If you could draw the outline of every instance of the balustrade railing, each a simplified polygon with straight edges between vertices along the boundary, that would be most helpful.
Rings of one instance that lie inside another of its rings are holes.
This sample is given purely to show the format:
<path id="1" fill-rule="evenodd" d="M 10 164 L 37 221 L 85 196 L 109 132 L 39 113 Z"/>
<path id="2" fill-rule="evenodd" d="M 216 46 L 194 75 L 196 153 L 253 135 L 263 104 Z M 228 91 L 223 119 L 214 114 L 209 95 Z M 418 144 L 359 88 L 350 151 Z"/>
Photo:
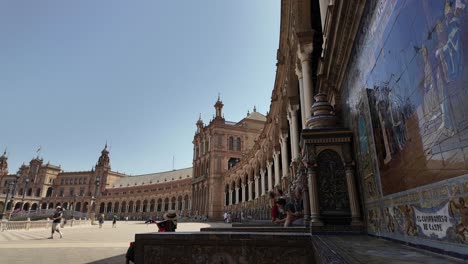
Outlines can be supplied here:
<path id="1" fill-rule="evenodd" d="M 10 221 L 4 220 L 0 221 L 0 231 L 15 230 L 20 230 L 39 229 L 43 228 L 46 229 L 50 228 L 52 224 L 52 220 L 49 219 L 45 220 L 32 221 L 30 220 L 24 221 Z M 91 221 L 85 218 L 83 219 L 78 219 L 62 220 L 62 227 L 67 227 L 91 225 Z"/>

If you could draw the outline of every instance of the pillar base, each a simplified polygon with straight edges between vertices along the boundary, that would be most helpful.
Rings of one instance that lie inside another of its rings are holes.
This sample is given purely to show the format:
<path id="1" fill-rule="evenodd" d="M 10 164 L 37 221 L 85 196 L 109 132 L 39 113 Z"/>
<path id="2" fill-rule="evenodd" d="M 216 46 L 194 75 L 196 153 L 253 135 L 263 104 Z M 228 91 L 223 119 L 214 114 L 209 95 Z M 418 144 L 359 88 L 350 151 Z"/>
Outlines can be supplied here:
<path id="1" fill-rule="evenodd" d="M 364 224 L 357 216 L 356 218 L 352 218 L 351 225 L 352 226 L 360 227 L 364 226 Z"/>
<path id="2" fill-rule="evenodd" d="M 319 219 L 311 219 L 310 222 L 310 226 L 313 227 L 319 227 L 324 226 L 323 222 Z"/>

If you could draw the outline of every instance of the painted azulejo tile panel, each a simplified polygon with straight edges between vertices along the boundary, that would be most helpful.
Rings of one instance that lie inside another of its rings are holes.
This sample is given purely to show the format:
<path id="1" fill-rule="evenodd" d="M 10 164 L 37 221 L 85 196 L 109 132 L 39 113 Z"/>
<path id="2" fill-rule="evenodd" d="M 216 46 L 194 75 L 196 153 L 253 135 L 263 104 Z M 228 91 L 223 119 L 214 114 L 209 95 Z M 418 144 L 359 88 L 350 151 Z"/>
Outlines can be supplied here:
<path id="1" fill-rule="evenodd" d="M 379 187 L 374 189 L 372 181 L 381 186 L 382 194 L 386 195 L 403 191 L 459 176 L 468 173 L 468 81 L 468 38 L 468 2 L 455 0 L 437 1 L 372 1 L 375 12 L 368 12 L 363 19 L 360 34 L 357 39 L 351 60 L 351 65 L 344 83 L 345 89 L 346 107 L 352 115 L 347 121 L 354 131 L 358 131 L 360 168 L 370 198 L 378 196 Z M 372 173 L 370 168 L 377 168 L 378 174 Z M 374 175 L 375 180 L 369 180 L 370 173 Z M 367 154 L 376 159 L 368 158 Z"/>

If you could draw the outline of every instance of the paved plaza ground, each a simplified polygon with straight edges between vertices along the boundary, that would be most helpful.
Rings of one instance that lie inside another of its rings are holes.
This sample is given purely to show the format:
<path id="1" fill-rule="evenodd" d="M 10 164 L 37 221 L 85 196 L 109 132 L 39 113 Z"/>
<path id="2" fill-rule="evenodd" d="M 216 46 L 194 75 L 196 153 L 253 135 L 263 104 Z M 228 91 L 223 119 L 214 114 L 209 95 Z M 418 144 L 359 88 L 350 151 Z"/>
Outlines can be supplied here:
<path id="1" fill-rule="evenodd" d="M 142 222 L 118 222 L 117 228 L 112 228 L 110 220 L 104 224 L 102 230 L 97 226 L 83 226 L 62 228 L 64 236 L 61 240 L 57 234 L 53 240 L 49 239 L 50 229 L 32 229 L 28 231 L 8 231 L 0 232 L 0 263 L 45 263 L 49 264 L 58 263 L 63 264 L 86 263 L 125 263 L 125 253 L 130 241 L 133 241 L 136 233 L 156 232 L 156 224 L 147 225 Z M 350 263 L 422 263 L 429 264 L 452 263 L 468 263 L 456 259 L 435 254 L 396 243 L 364 236 L 346 236 L 344 237 L 324 237 L 324 242 L 333 250 L 341 252 L 343 257 Z M 230 224 L 218 223 L 179 223 L 177 232 L 189 232 L 198 231 L 204 227 L 230 227 Z"/>
<path id="2" fill-rule="evenodd" d="M 111 228 L 111 221 L 105 222 L 101 230 L 97 225 L 91 226 L 66 227 L 62 229 L 64 235 L 61 240 L 58 234 L 55 235 L 53 240 L 49 239 L 50 233 L 50 229 L 32 229 L 28 231 L 8 231 L 0 232 L 0 263 L 45 263 L 49 264 L 58 263 L 64 264 L 81 263 L 125 263 L 125 254 L 130 242 L 133 241 L 136 233 L 140 233 L 157 232 L 156 224 L 145 225 L 142 221 L 136 222 L 117 222 L 117 228 Z M 180 232 L 198 231 L 204 227 L 224 227 L 231 226 L 223 223 L 179 223 L 177 231 Z"/>

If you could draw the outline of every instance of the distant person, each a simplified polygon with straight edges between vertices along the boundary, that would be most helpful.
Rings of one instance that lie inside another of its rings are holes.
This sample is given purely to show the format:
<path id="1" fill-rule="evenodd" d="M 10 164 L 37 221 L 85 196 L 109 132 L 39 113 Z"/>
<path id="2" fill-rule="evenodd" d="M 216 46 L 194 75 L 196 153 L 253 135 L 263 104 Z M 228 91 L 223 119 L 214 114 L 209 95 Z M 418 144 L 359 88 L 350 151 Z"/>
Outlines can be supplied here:
<path id="1" fill-rule="evenodd" d="M 102 228 L 102 226 L 104 222 L 104 214 L 101 214 L 99 218 L 98 219 L 99 224 L 99 228 Z"/>
<path id="2" fill-rule="evenodd" d="M 285 209 L 287 215 L 286 220 L 284 225 L 285 227 L 293 225 L 303 225 L 304 223 L 304 219 L 302 193 L 302 188 L 298 186 L 298 187 L 295 188 L 294 196 L 293 200 L 289 203 L 286 204 Z"/>
<path id="3" fill-rule="evenodd" d="M 276 216 L 273 222 L 273 223 L 278 224 L 282 224 L 283 226 L 286 221 L 286 218 L 287 216 L 285 208 L 286 204 L 286 199 L 283 197 L 281 197 L 276 201 L 275 206 L 277 209 Z"/>
<path id="4" fill-rule="evenodd" d="M 118 219 L 117 215 L 114 214 L 113 218 L 112 227 L 113 228 L 115 228 L 116 227 L 117 217 Z"/>
<path id="5" fill-rule="evenodd" d="M 53 239 L 53 236 L 55 231 L 59 233 L 60 234 L 60 238 L 62 238 L 62 233 L 60 229 L 60 225 L 62 217 L 63 217 L 63 213 L 61 209 L 61 206 L 57 206 L 53 216 L 52 219 L 53 223 L 52 224 L 51 237 L 49 237 L 49 239 Z"/>
<path id="6" fill-rule="evenodd" d="M 229 222 L 228 221 L 228 213 L 226 212 L 224 212 L 223 217 L 225 223 Z"/>
<path id="7" fill-rule="evenodd" d="M 128 223 L 128 221 L 129 217 L 127 215 L 125 218 L 126 223 Z"/>

